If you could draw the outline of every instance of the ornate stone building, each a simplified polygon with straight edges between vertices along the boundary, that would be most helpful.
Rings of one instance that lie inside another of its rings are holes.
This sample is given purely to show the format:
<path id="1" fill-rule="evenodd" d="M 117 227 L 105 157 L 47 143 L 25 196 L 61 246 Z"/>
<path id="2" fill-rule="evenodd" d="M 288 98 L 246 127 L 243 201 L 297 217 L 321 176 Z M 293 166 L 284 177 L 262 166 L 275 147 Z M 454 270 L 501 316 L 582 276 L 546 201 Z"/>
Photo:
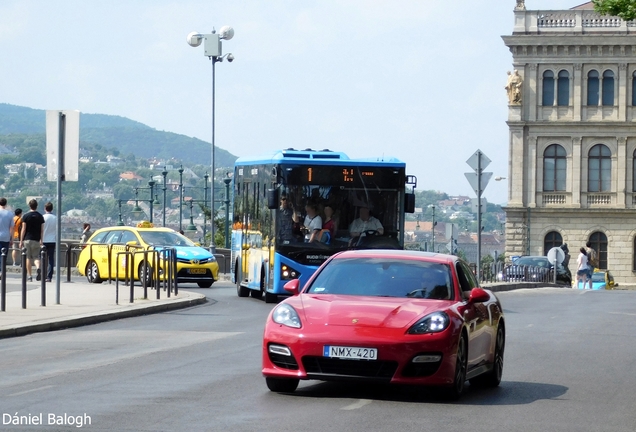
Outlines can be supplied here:
<path id="1" fill-rule="evenodd" d="M 618 282 L 636 283 L 636 22 L 626 22 L 616 17 L 601 16 L 594 12 L 592 3 L 587 3 L 569 10 L 527 10 L 523 1 L 517 1 L 512 35 L 502 37 L 512 55 L 514 72 L 510 72 L 506 89 L 509 100 L 509 148 L 508 203 L 506 209 L 506 255 L 545 255 L 551 247 L 567 242 L 574 263 L 579 248 L 589 241 L 599 254 L 601 268 L 610 269 Z"/>

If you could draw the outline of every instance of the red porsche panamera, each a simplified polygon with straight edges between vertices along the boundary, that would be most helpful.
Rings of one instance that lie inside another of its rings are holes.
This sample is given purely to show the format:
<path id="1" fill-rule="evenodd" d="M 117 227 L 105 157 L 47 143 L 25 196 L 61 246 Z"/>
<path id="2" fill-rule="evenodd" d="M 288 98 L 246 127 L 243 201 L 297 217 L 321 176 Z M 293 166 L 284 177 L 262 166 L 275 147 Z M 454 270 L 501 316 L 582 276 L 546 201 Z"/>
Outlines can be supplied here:
<path id="1" fill-rule="evenodd" d="M 273 308 L 266 322 L 263 345 L 263 372 L 269 390 L 277 392 L 294 392 L 301 380 L 358 380 L 429 386 L 438 386 L 449 398 L 460 398 L 467 379 L 473 385 L 497 387 L 502 377 L 505 341 L 504 314 L 500 303 L 492 292 L 480 288 L 468 266 L 456 256 L 420 252 L 393 250 L 359 250 L 343 252 L 332 257 L 322 265 L 301 290 L 297 279 L 284 286 L 293 295 Z"/>

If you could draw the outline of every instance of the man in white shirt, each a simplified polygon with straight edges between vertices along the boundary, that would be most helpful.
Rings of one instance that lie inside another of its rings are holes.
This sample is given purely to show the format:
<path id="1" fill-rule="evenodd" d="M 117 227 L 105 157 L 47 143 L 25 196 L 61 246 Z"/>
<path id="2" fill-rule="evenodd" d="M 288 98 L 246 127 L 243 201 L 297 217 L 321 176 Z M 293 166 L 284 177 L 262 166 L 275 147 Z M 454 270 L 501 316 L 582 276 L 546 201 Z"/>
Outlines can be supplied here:
<path id="1" fill-rule="evenodd" d="M 7 255 L 8 257 L 10 247 L 14 236 L 14 227 L 13 212 L 6 209 L 7 201 L 5 197 L 0 197 L 0 249 L 6 249 L 5 260 Z"/>
<path id="2" fill-rule="evenodd" d="M 384 230 L 382 225 L 380 221 L 376 218 L 370 215 L 370 210 L 368 206 L 364 206 L 359 208 L 359 218 L 355 219 L 350 226 L 350 233 L 352 238 L 358 237 L 367 231 L 376 231 L 380 235 L 384 235 Z"/>
<path id="3" fill-rule="evenodd" d="M 308 203 L 305 208 L 307 214 L 304 221 L 304 228 L 306 232 L 305 237 L 305 242 L 310 242 L 319 241 L 319 237 L 318 235 L 322 229 L 322 218 L 318 215 L 318 211 L 317 206 L 313 203 Z"/>
<path id="4" fill-rule="evenodd" d="M 53 209 L 53 205 L 50 201 L 45 204 L 45 214 L 43 215 L 44 221 L 42 242 L 44 247 L 46 247 L 48 263 L 47 270 L 46 279 L 47 283 L 52 281 L 53 270 L 55 263 L 56 237 L 57 225 L 57 217 L 52 213 Z M 37 280 L 39 280 L 40 275 L 38 270 Z"/>

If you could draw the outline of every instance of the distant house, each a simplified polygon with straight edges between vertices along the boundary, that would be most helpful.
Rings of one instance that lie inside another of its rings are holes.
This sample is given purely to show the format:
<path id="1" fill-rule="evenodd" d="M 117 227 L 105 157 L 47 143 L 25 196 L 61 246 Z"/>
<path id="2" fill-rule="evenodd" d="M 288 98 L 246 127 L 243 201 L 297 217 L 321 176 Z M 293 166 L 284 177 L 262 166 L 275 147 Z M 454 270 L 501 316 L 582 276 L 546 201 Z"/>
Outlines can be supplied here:
<path id="1" fill-rule="evenodd" d="M 133 172 L 128 171 L 120 174 L 120 176 L 119 176 L 121 180 L 143 180 L 143 178 Z"/>

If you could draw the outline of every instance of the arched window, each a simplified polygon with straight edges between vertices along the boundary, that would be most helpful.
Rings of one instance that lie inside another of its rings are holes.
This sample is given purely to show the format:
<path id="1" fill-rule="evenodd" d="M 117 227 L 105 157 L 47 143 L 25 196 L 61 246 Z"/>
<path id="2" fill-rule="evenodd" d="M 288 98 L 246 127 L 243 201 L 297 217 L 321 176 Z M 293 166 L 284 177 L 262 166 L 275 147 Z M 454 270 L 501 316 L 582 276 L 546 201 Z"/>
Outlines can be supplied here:
<path id="1" fill-rule="evenodd" d="M 544 255 L 547 255 L 548 251 L 554 247 L 560 247 L 563 242 L 561 234 L 555 231 L 550 231 L 552 232 L 547 233 L 544 239 Z"/>
<path id="2" fill-rule="evenodd" d="M 557 144 L 553 144 L 548 146 L 544 152 L 543 165 L 543 191 L 547 191 L 551 192 L 556 191 L 566 191 L 566 179 L 567 167 L 566 152 L 564 148 Z"/>
<path id="3" fill-rule="evenodd" d="M 614 106 L 614 74 L 612 70 L 608 70 L 603 73 L 602 96 L 602 102 L 603 106 Z"/>
<path id="4" fill-rule="evenodd" d="M 588 73 L 587 92 L 587 106 L 598 106 L 599 102 L 599 75 L 597 71 L 593 70 Z"/>
<path id="5" fill-rule="evenodd" d="M 632 106 L 636 106 L 636 70 L 633 74 L 632 81 Z"/>
<path id="6" fill-rule="evenodd" d="M 542 106 L 554 106 L 554 73 L 551 71 L 545 71 L 543 75 L 543 99 Z"/>
<path id="7" fill-rule="evenodd" d="M 591 244 L 591 248 L 595 250 L 598 256 L 599 265 L 598 268 L 601 269 L 607 269 L 607 259 L 608 245 L 607 238 L 605 234 L 601 232 L 595 232 L 590 235 L 589 241 Z"/>
<path id="8" fill-rule="evenodd" d="M 588 192 L 605 192 L 610 191 L 611 169 L 611 153 L 608 147 L 602 144 L 598 144 L 592 147 L 588 155 Z"/>
<path id="9" fill-rule="evenodd" d="M 569 72 L 565 70 L 561 70 L 558 75 L 557 88 L 557 106 L 569 106 Z"/>

